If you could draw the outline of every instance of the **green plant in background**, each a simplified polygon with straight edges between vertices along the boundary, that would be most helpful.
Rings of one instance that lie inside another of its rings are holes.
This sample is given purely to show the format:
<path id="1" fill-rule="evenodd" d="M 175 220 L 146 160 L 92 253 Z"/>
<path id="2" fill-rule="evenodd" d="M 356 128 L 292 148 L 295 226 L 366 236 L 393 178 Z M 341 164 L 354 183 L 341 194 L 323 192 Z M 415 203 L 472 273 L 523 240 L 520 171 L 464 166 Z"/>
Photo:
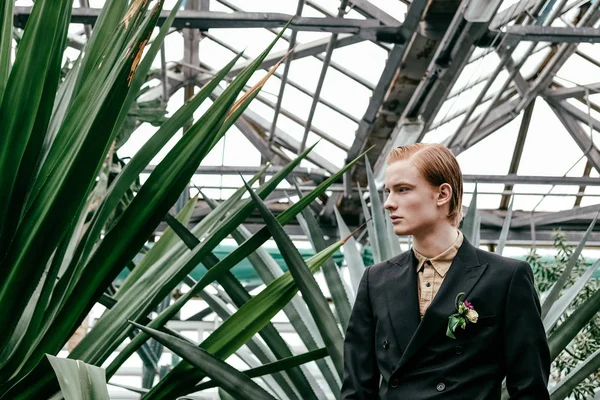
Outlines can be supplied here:
<path id="1" fill-rule="evenodd" d="M 558 382 L 575 369 L 583 361 L 600 348 L 600 320 L 597 314 L 589 322 L 565 349 L 554 361 L 552 365 L 552 378 Z M 554 248 L 557 252 L 552 261 L 544 262 L 535 249 L 531 249 L 526 259 L 533 268 L 538 293 L 547 292 L 557 280 L 566 266 L 575 249 L 573 246 L 567 244 L 567 239 L 563 232 L 558 229 L 553 232 Z M 560 318 L 558 324 L 563 323 L 566 319 L 570 315 L 596 292 L 600 289 L 600 280 L 591 278 L 575 298 L 572 304 Z M 600 387 L 600 376 L 595 373 L 590 375 L 572 390 L 569 395 L 579 400 L 583 400 L 595 395 L 594 389 Z M 591 264 L 580 254 L 567 281 L 566 287 L 572 287 L 580 276 L 590 269 Z"/>

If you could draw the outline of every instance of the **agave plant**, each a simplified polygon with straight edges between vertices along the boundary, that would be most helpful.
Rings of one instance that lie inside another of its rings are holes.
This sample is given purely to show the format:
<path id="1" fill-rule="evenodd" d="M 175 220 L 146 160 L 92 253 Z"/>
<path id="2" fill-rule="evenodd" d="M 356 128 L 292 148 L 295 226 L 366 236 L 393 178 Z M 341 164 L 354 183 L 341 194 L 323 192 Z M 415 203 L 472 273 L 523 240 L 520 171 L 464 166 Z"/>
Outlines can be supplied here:
<path id="1" fill-rule="evenodd" d="M 149 0 L 107 1 L 88 43 L 68 74 L 61 80 L 61 59 L 72 7 L 69 1 L 35 2 L 12 66 L 10 52 L 12 21 L 12 2 L 1 3 L 0 76 L 0 178 L 4 187 L 0 205 L 0 305 L 12 313 L 2 313 L 0 332 L 0 397 L 10 399 L 51 397 L 60 387 L 44 354 L 57 354 L 97 301 L 109 308 L 97 325 L 69 356 L 99 366 L 126 337 L 133 336 L 142 344 L 142 333 L 137 335 L 128 320 L 151 324 L 146 317 L 199 261 L 216 272 L 207 276 L 221 279 L 241 305 L 251 297 L 227 272 L 236 263 L 219 264 L 211 251 L 243 221 L 255 207 L 251 201 L 233 202 L 202 222 L 196 233 L 205 235 L 205 242 L 180 241 L 168 233 L 137 267 L 131 263 L 161 220 L 176 224 L 168 212 L 203 159 L 257 94 L 264 80 L 236 101 L 239 94 L 273 44 L 235 78 L 157 167 L 143 185 L 129 194 L 141 171 L 215 89 L 240 56 L 233 59 L 199 93 L 168 119 L 107 187 L 101 188 L 97 179 L 143 85 L 152 62 L 180 6 L 178 2 L 150 46 L 146 48 L 162 7 L 161 0 L 149 11 Z M 258 195 L 264 198 L 305 158 L 311 147 L 259 189 Z M 266 231 L 249 239 L 234 257 L 246 257 L 269 237 Z M 285 224 L 338 177 L 339 173 L 311 193 L 303 203 L 282 217 Z M 105 293 L 123 268 L 134 268 L 126 283 L 112 296 Z M 216 341 L 215 353 L 231 354 L 245 342 Z M 293 356 L 280 337 L 278 353 Z M 127 352 L 123 352 L 120 360 L 110 365 L 108 370 L 113 374 Z M 309 389 L 306 377 L 297 373 L 295 379 Z M 163 319 L 184 302 L 160 312 Z M 220 220 L 225 210 L 234 212 L 228 219 Z M 185 222 L 186 212 L 177 216 Z M 207 284 L 205 279 L 194 293 Z M 194 390 L 189 386 L 178 391 Z"/>

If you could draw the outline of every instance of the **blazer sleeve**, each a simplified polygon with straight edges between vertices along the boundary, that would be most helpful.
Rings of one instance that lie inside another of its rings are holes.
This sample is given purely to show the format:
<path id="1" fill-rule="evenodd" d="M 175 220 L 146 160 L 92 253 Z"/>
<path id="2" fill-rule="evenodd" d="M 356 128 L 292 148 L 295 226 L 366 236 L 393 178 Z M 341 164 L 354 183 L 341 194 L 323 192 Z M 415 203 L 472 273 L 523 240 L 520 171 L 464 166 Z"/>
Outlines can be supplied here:
<path id="1" fill-rule="evenodd" d="M 540 400 L 549 399 L 549 393 L 547 389 L 551 361 L 547 339 L 541 316 L 541 308 L 539 298 L 535 290 L 533 273 L 530 265 L 524 262 L 518 264 L 513 273 L 509 284 L 503 321 L 503 328 L 504 354 L 507 389 L 511 399 L 526 400 Z"/>
<path id="2" fill-rule="evenodd" d="M 341 400 L 363 400 L 378 398 L 380 376 L 375 353 L 375 323 L 370 300 L 368 279 L 370 268 L 366 268 L 361 279 L 346 331 L 344 342 L 344 373 L 341 390 Z"/>

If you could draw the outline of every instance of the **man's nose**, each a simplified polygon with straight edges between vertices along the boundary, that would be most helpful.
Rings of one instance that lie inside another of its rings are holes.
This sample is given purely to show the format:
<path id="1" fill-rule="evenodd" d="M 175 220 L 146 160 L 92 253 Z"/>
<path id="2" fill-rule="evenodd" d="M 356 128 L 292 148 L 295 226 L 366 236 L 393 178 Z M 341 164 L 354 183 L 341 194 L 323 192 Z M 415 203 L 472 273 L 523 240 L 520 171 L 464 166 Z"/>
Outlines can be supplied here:
<path id="1" fill-rule="evenodd" d="M 391 196 L 388 195 L 384 203 L 384 208 L 388 210 L 395 208 L 391 200 Z"/>

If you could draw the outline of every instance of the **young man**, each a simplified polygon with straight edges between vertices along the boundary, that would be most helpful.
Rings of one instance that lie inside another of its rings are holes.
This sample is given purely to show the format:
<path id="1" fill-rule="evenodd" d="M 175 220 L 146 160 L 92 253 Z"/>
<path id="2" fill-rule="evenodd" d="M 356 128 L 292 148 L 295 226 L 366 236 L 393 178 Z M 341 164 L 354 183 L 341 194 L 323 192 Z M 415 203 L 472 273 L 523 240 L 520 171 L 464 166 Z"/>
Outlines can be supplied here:
<path id="1" fill-rule="evenodd" d="M 543 325 L 540 317 L 541 307 L 534 286 L 532 270 L 527 263 L 484 251 L 472 246 L 457 228 L 463 216 L 461 211 L 463 187 L 461 170 L 453 154 L 443 145 L 419 143 L 394 149 L 389 157 L 384 189 L 389 193 L 385 206 L 390 213 L 396 235 L 413 235 L 413 249 L 366 269 L 360 283 L 345 337 L 344 350 L 344 375 L 341 392 L 341 400 L 369 399 L 400 400 L 451 399 L 460 400 L 500 400 L 502 382 L 505 376 L 510 399 L 529 400 L 549 399 L 547 387 L 551 359 Z M 457 320 L 448 318 L 458 312 L 462 318 L 457 325 L 448 323 Z"/>

